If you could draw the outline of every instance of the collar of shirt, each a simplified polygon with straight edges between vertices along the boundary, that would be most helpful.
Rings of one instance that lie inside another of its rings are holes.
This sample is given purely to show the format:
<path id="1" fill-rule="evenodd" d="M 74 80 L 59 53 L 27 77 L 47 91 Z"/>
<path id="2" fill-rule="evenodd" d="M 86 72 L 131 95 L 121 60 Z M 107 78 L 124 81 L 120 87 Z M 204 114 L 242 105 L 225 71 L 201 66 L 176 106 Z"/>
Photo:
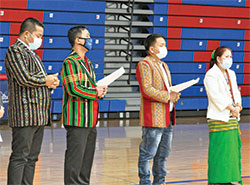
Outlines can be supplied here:
<path id="1" fill-rule="evenodd" d="M 87 57 L 85 56 L 83 60 L 83 61 L 85 64 L 89 72 L 90 72 L 90 70 Z"/>
<path id="2" fill-rule="evenodd" d="M 159 62 L 159 65 L 164 77 L 164 79 L 166 83 L 167 89 L 170 90 L 170 86 L 168 77 L 164 67 L 162 63 L 163 62 Z"/>
<path id="3" fill-rule="evenodd" d="M 164 78 L 165 78 L 165 82 L 164 82 L 169 92 L 170 92 L 170 86 L 168 77 L 165 69 L 163 65 L 162 61 L 159 61 L 159 65 L 162 71 Z M 173 103 L 174 102 L 170 101 L 170 110 L 169 108 L 170 112 L 172 112 L 173 108 Z"/>
<path id="4" fill-rule="evenodd" d="M 18 37 L 18 41 L 19 41 L 23 44 L 30 50 L 31 50 L 29 46 L 24 42 L 20 39 Z"/>

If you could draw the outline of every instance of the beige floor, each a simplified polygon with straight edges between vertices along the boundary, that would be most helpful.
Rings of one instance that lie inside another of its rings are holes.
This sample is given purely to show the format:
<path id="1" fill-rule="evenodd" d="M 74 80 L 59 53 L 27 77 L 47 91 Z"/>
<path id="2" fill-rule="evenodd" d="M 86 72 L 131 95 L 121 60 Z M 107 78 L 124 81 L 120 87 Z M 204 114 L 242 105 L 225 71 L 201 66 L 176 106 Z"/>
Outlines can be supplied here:
<path id="1" fill-rule="evenodd" d="M 105 123 L 107 127 L 98 127 L 98 137 L 94 163 L 92 171 L 91 185 L 133 185 L 138 184 L 137 169 L 138 147 L 141 135 L 141 128 L 136 126 L 130 126 L 129 121 L 125 122 L 119 121 L 118 127 L 109 127 L 109 122 Z M 177 125 L 175 128 L 172 152 L 167 162 L 168 174 L 166 180 L 168 184 L 187 185 L 191 184 L 200 185 L 204 185 L 208 183 L 206 182 L 207 164 L 208 129 L 206 124 L 196 124 L 194 125 Z M 65 130 L 62 128 L 46 128 L 39 162 L 37 163 L 35 179 L 35 185 L 63 185 L 63 171 L 65 144 Z M 242 134 L 241 136 L 242 142 L 242 173 L 244 185 L 250 185 L 250 123 L 241 123 Z M 11 138 L 11 131 L 4 126 L 0 131 L 3 140 L 0 150 L 0 185 L 6 184 L 6 175 L 8 160 L 11 150 L 10 146 Z"/>

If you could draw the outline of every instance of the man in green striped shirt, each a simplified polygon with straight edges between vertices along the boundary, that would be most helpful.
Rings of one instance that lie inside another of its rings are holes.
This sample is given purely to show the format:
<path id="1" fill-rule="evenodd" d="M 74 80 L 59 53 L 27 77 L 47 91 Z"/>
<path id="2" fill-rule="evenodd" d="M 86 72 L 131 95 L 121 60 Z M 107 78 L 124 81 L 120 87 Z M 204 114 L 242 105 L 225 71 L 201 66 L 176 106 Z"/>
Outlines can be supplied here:
<path id="1" fill-rule="evenodd" d="M 90 183 L 90 175 L 94 156 L 96 140 L 96 126 L 98 118 L 98 98 L 103 98 L 107 92 L 107 86 L 97 86 L 95 73 L 92 64 L 85 54 L 87 51 L 92 49 L 92 39 L 90 38 L 90 34 L 87 28 L 83 26 L 77 26 L 71 28 L 68 32 L 68 39 L 73 48 L 69 56 L 64 60 L 61 73 L 63 90 L 63 106 L 62 111 L 63 123 L 67 132 L 67 148 L 65 154 L 64 183 L 67 185 L 86 185 Z"/>

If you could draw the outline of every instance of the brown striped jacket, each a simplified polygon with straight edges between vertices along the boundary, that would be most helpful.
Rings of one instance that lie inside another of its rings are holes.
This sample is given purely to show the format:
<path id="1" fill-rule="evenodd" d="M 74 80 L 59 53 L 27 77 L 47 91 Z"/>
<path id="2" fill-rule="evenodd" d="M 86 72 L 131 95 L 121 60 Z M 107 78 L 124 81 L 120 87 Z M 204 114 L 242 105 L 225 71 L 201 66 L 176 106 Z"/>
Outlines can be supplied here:
<path id="1" fill-rule="evenodd" d="M 24 44 L 18 39 L 17 39 L 15 43 L 9 47 L 5 57 L 5 65 L 8 84 L 8 121 L 10 126 L 13 127 L 38 126 L 48 125 L 50 122 L 50 104 L 51 106 L 50 98 L 51 94 L 49 88 L 45 84 L 45 77 L 46 73 L 43 65 L 38 55 L 33 51 L 32 51 Z M 42 69 L 44 72 L 43 74 Z"/>

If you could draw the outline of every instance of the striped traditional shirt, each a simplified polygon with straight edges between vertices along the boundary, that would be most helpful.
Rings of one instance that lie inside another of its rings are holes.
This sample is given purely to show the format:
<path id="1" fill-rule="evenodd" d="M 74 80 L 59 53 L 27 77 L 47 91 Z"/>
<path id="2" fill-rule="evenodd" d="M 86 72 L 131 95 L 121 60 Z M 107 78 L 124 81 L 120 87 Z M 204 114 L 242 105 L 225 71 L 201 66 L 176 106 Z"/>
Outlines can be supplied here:
<path id="1" fill-rule="evenodd" d="M 97 122 L 98 114 L 98 102 L 96 86 L 96 79 L 94 70 L 92 64 L 89 59 L 85 56 L 84 60 L 73 50 L 69 56 L 65 59 L 63 64 L 61 74 L 63 90 L 63 106 L 62 111 L 63 123 L 64 125 L 80 127 L 95 127 Z"/>
<path id="2" fill-rule="evenodd" d="M 51 94 L 49 89 L 46 85 L 46 75 L 45 69 L 39 57 L 36 53 L 32 51 L 22 42 L 18 39 L 13 45 L 9 47 L 5 57 L 5 65 L 7 77 L 8 85 L 8 121 L 10 126 L 13 127 L 38 126 L 48 125 L 50 122 L 50 104 L 51 106 L 50 98 Z"/>

